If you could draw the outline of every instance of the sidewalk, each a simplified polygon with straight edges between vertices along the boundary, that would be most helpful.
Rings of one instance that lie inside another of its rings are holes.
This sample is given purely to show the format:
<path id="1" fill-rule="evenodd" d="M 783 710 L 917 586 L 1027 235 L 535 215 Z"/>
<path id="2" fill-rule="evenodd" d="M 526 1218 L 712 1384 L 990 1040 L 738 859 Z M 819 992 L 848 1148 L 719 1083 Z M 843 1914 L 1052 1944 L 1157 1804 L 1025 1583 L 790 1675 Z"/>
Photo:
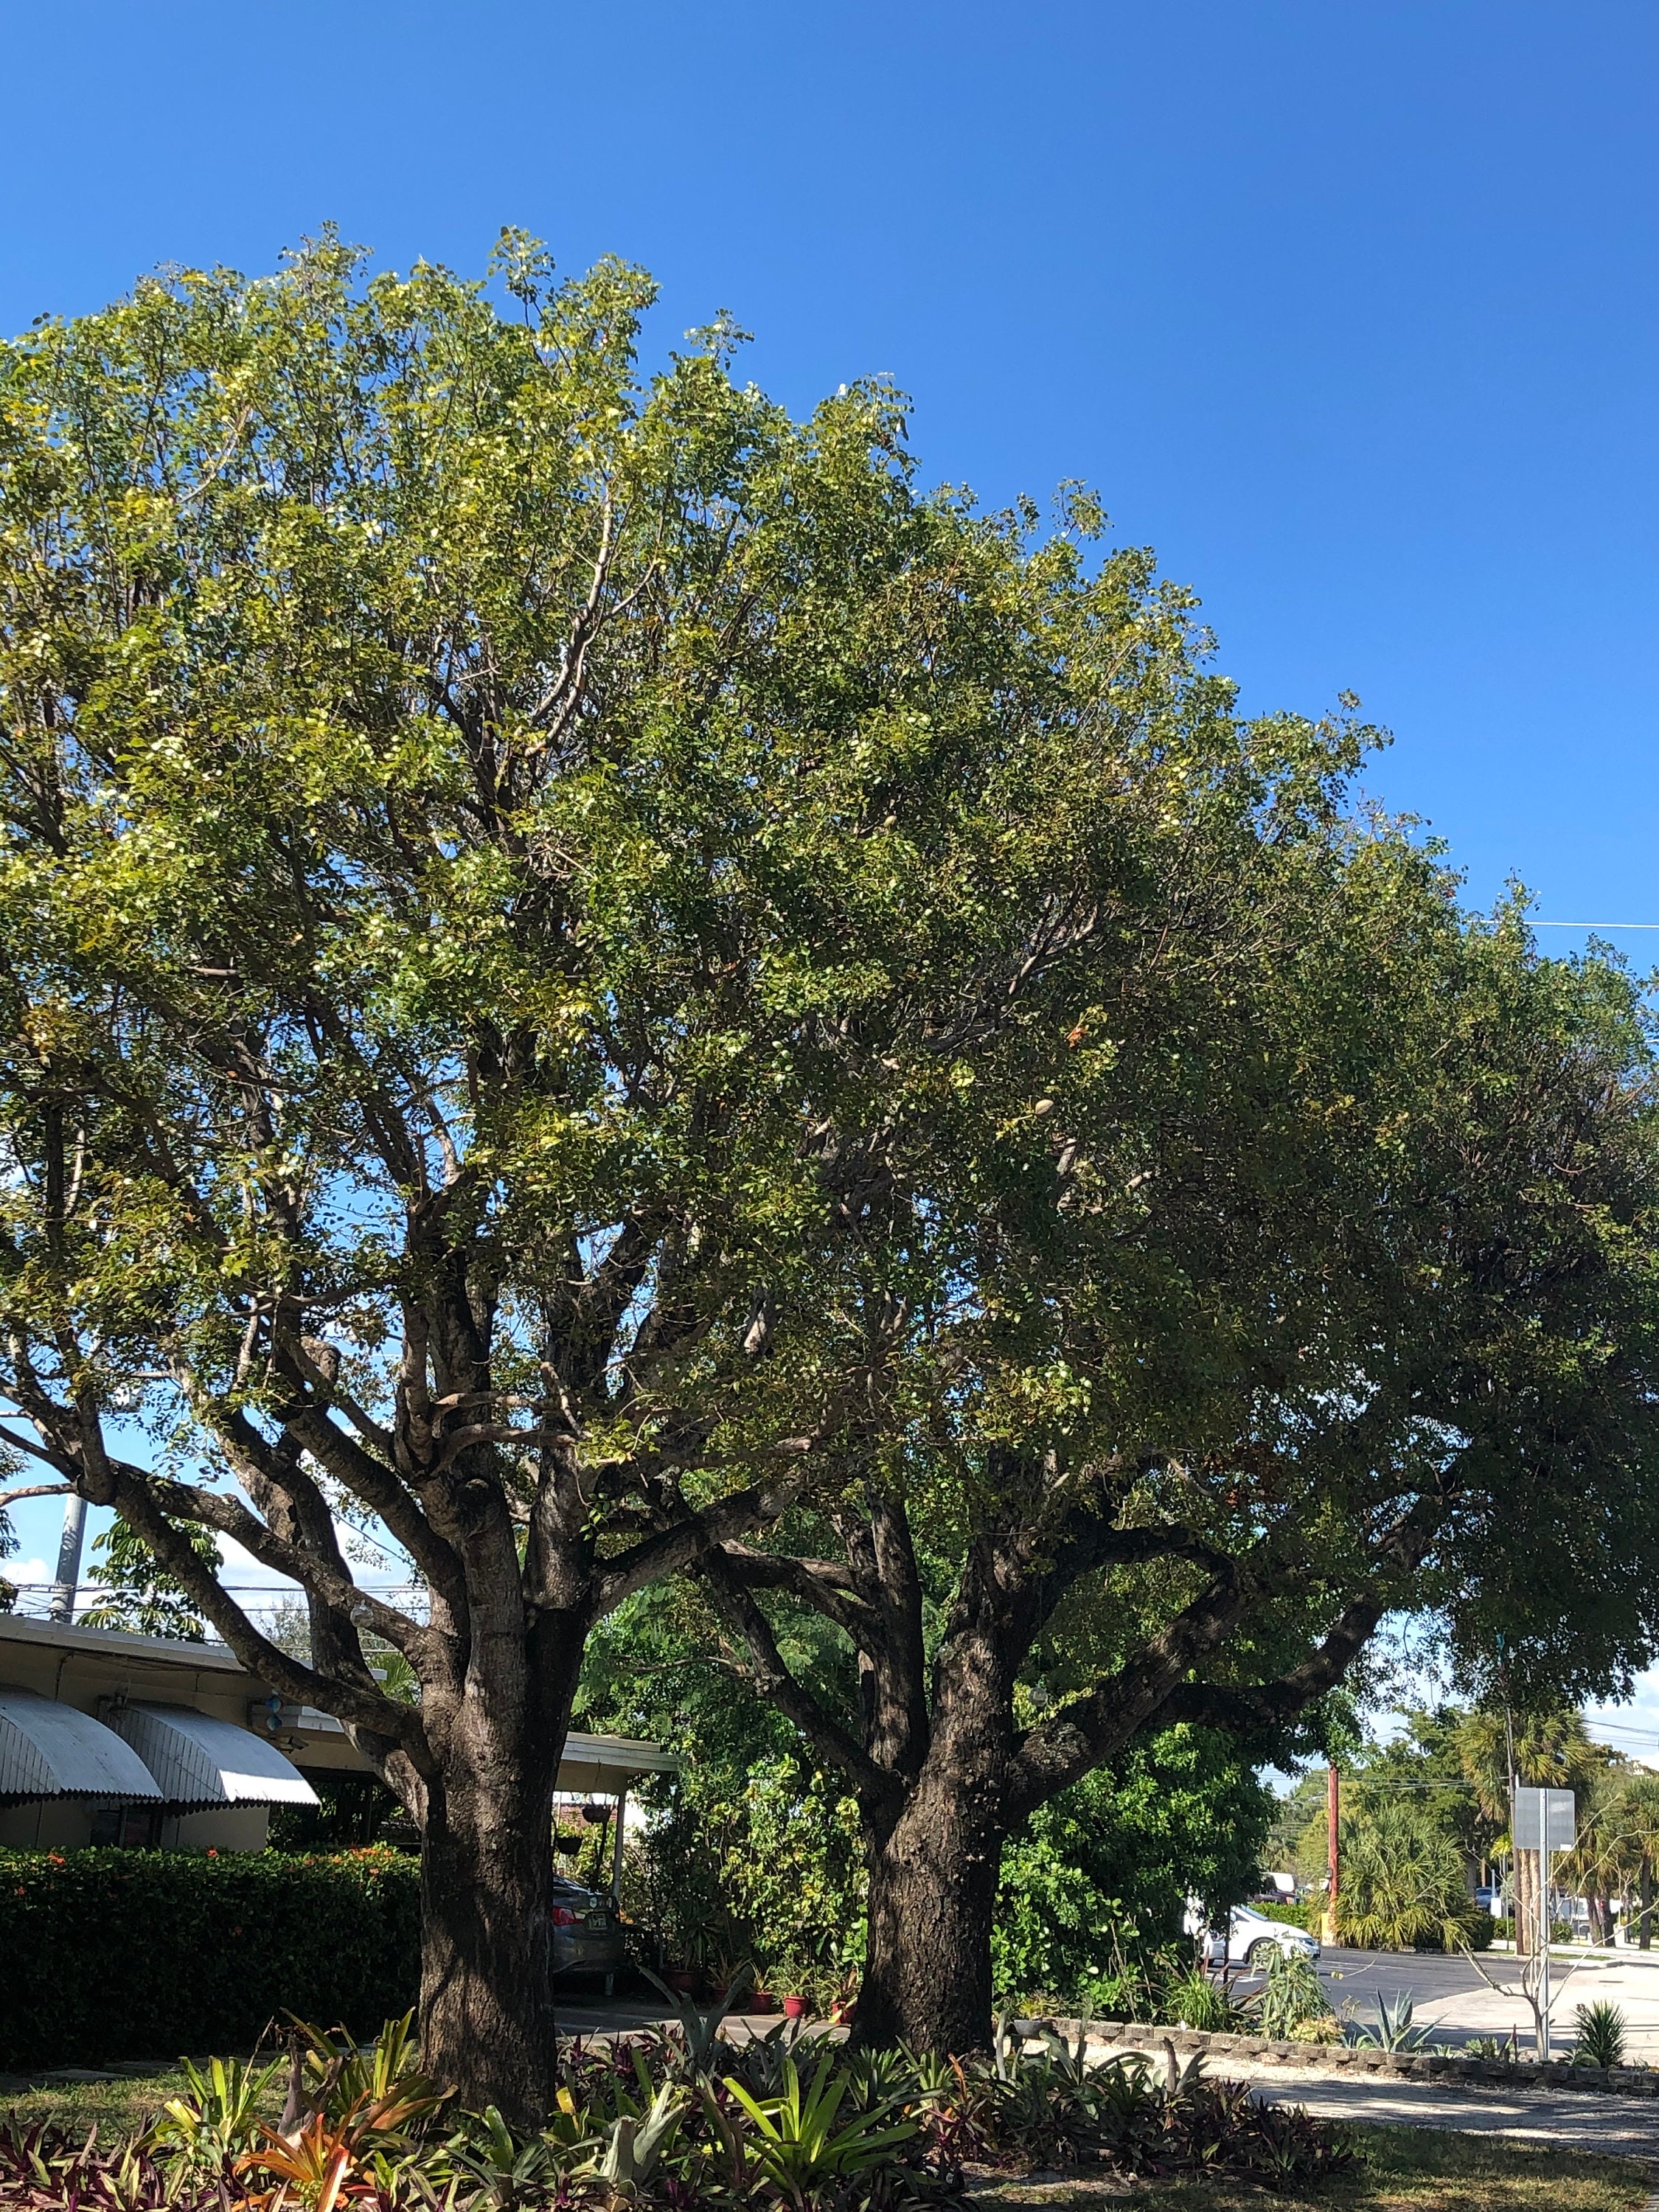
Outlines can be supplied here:
<path id="1" fill-rule="evenodd" d="M 1225 2078 L 1249 2080 L 1261 2101 L 1301 2106 L 1321 2118 L 1358 2123 L 1383 2123 L 1505 2136 L 1651 2161 L 1659 2171 L 1659 2103 L 1644 2100 L 1456 2087 L 1401 2081 L 1229 2066 Z"/>

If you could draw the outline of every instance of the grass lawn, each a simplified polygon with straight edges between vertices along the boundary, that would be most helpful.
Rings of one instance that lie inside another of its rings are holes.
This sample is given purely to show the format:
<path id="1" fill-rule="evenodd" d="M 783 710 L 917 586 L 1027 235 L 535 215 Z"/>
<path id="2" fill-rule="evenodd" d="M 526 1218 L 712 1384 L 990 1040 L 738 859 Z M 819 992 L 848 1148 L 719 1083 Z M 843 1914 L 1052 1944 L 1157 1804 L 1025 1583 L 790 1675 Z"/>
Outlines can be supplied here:
<path id="1" fill-rule="evenodd" d="M 68 2135 L 83 2135 L 95 2124 L 102 2142 L 138 2132 L 159 2112 L 167 2099 L 184 2093 L 188 2086 L 183 2073 L 171 2069 L 150 2075 L 93 2082 L 51 2082 L 14 2093 L 0 2092 L 0 2117 L 13 2117 L 27 2124 L 46 2119 L 63 2128 Z"/>
<path id="2" fill-rule="evenodd" d="M 1089 2180 L 1005 2183 L 986 2191 L 975 2201 L 1005 2212 L 1039 2207 L 1048 2212 L 1136 2204 L 1155 2212 L 1636 2212 L 1656 2186 L 1656 2178 L 1639 2162 L 1567 2150 L 1536 2148 L 1492 2137 L 1391 2126 L 1365 2126 L 1349 2130 L 1362 2155 L 1352 2169 L 1313 2195 L 1275 2196 L 1226 2184 L 1129 2185 Z"/>

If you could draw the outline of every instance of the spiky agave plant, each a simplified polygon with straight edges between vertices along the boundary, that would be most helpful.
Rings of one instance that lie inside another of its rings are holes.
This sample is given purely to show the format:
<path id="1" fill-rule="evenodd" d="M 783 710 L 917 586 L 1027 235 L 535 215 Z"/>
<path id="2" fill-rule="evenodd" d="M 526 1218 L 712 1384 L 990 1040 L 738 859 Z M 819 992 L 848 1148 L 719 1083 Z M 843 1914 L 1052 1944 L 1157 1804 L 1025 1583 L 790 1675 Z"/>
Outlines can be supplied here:
<path id="1" fill-rule="evenodd" d="M 1429 2031 L 1414 2027 L 1414 1998 L 1409 1990 L 1377 1993 L 1377 2020 L 1374 2027 L 1356 2029 L 1352 2039 L 1357 2045 L 1389 2051 L 1415 2051 L 1426 2046 Z"/>
<path id="2" fill-rule="evenodd" d="M 1577 2007 L 1575 2016 L 1577 2039 L 1571 2055 L 1573 2063 L 1603 2068 L 1613 2068 L 1624 2063 L 1626 2039 L 1626 2018 L 1620 2006 L 1606 2000 Z"/>

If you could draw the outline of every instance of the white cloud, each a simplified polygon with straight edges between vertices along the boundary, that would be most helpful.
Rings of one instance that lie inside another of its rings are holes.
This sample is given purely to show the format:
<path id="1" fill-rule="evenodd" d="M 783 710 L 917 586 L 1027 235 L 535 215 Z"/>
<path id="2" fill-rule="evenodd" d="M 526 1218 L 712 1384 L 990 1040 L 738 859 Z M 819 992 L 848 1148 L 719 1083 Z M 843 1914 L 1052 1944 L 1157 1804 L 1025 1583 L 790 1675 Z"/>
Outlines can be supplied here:
<path id="1" fill-rule="evenodd" d="M 218 1537 L 222 1563 L 221 1578 L 228 1589 L 298 1595 L 300 1585 L 260 1562 L 235 1539 L 227 1534 Z M 384 1571 L 363 1563 L 351 1561 L 348 1553 L 348 1565 L 355 1582 L 366 1589 L 384 1589 L 401 1587 L 408 1578 L 393 1566 Z M 346 1537 L 356 1534 L 337 1523 L 336 1533 L 344 1552 Z"/>

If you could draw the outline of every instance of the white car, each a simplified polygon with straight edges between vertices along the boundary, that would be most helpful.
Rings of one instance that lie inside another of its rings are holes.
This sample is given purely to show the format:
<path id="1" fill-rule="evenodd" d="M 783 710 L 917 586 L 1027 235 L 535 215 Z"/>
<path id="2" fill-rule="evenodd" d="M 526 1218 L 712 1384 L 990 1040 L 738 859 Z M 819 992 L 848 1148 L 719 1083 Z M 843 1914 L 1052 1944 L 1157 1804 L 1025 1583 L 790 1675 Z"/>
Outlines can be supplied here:
<path id="1" fill-rule="evenodd" d="M 1201 1908 L 1195 1902 L 1189 1904 L 1183 1926 L 1189 1936 L 1205 1937 L 1205 1964 L 1213 1970 L 1223 1966 L 1266 1967 L 1269 1949 L 1277 1948 L 1286 1956 L 1317 1960 L 1322 1953 L 1320 1940 L 1300 1928 L 1276 1920 L 1243 1905 L 1231 1911 L 1226 1934 L 1206 1926 Z"/>

